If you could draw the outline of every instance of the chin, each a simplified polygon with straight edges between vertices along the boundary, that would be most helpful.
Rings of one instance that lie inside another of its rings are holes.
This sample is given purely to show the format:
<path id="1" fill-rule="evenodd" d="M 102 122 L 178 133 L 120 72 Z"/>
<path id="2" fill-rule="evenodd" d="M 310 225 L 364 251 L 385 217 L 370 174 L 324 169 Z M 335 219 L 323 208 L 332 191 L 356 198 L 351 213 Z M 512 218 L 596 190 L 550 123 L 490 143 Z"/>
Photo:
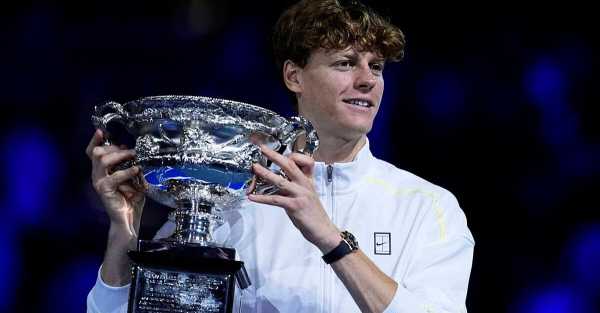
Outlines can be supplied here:
<path id="1" fill-rule="evenodd" d="M 350 123 L 349 122 L 348 128 L 355 132 L 359 132 L 363 134 L 367 133 L 371 130 L 373 125 L 373 121 L 369 119 L 358 119 L 360 120 L 355 120 Z"/>
<path id="2" fill-rule="evenodd" d="M 372 128 L 372 124 L 366 125 L 358 124 L 354 124 L 352 125 L 348 125 L 345 127 L 341 127 L 340 130 L 342 130 L 342 134 L 344 138 L 351 139 L 355 139 L 368 134 L 371 130 Z"/>

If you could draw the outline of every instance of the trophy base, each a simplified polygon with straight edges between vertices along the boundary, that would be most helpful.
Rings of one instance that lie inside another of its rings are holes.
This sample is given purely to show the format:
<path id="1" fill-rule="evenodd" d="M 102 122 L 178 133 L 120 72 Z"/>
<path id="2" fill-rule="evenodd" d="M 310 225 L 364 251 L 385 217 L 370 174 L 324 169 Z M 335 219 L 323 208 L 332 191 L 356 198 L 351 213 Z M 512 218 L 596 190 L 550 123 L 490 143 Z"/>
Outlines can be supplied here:
<path id="1" fill-rule="evenodd" d="M 240 289 L 245 289 L 250 283 L 243 262 L 235 261 L 235 250 L 228 248 L 181 245 L 173 245 L 150 241 L 140 241 L 139 248 L 145 248 L 138 251 L 129 251 L 128 254 L 132 262 L 132 280 L 129 297 L 128 313 L 139 313 L 186 312 L 231 313 L 233 309 L 235 285 L 236 280 Z"/>

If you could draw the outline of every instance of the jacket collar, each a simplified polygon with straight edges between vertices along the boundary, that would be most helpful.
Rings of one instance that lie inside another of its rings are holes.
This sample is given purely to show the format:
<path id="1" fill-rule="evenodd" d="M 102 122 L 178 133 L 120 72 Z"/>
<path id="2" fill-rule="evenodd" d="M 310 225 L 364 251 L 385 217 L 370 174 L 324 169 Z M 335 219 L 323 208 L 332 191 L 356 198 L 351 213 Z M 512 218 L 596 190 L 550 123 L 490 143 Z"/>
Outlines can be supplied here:
<path id="1" fill-rule="evenodd" d="M 333 191 L 335 193 L 344 193 L 354 191 L 361 182 L 368 171 L 370 163 L 374 158 L 370 151 L 368 137 L 365 143 L 352 162 L 326 164 L 323 162 L 315 162 L 314 177 L 316 190 L 321 194 Z M 331 182 L 328 181 L 328 169 L 329 165 L 332 167 L 331 172 Z"/>

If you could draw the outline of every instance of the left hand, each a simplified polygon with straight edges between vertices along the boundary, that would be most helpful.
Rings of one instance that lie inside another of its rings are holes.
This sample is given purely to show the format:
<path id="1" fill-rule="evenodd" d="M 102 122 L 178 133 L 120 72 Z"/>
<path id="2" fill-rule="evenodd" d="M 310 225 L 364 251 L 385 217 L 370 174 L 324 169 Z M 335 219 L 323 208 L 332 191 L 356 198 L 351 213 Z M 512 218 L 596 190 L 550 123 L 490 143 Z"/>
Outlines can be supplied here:
<path id="1" fill-rule="evenodd" d="M 286 157 L 261 144 L 262 154 L 280 167 L 288 177 L 287 179 L 274 173 L 257 163 L 253 164 L 253 171 L 257 176 L 279 188 L 279 193 L 274 195 L 267 195 L 249 194 L 248 198 L 252 201 L 281 207 L 285 210 L 291 221 L 307 240 L 319 248 L 323 253 L 327 253 L 337 246 L 341 240 L 340 232 L 330 219 L 322 205 L 315 189 L 313 181 L 314 159 L 309 156 L 298 153 L 293 153 Z"/>

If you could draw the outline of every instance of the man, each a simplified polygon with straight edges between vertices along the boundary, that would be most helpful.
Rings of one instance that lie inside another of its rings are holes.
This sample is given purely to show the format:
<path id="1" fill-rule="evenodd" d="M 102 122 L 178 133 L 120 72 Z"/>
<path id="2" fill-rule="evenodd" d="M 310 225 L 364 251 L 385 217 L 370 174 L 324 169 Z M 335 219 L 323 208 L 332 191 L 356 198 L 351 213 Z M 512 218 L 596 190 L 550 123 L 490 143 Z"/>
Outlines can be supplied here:
<path id="1" fill-rule="evenodd" d="M 262 146 L 263 153 L 287 173 L 287 180 L 256 164 L 252 168 L 257 175 L 281 188 L 277 195 L 249 195 L 244 208 L 226 217 L 229 234 L 228 243 L 235 248 L 246 265 L 253 284 L 242 298 L 245 312 L 448 312 L 466 312 L 465 302 L 474 244 L 463 213 L 452 193 L 371 156 L 367 137 L 380 104 L 384 87 L 383 72 L 384 62 L 402 59 L 405 38 L 400 30 L 357 1 L 316 0 L 299 2 L 282 14 L 274 30 L 274 49 L 278 64 L 282 70 L 284 83 L 296 98 L 298 112 L 312 122 L 320 137 L 320 146 L 313 158 L 299 154 L 282 155 Z M 133 157 L 133 151 L 101 146 L 102 133 L 96 132 L 87 150 L 93 164 L 92 179 L 111 220 L 107 249 L 97 282 L 88 297 L 88 311 L 93 312 L 125 312 L 129 274 L 126 250 L 135 242 L 144 200 L 142 193 L 126 183 L 140 171 L 135 168 L 108 174 L 113 165 Z M 162 236 L 169 232 L 168 223 L 160 232 Z"/>

